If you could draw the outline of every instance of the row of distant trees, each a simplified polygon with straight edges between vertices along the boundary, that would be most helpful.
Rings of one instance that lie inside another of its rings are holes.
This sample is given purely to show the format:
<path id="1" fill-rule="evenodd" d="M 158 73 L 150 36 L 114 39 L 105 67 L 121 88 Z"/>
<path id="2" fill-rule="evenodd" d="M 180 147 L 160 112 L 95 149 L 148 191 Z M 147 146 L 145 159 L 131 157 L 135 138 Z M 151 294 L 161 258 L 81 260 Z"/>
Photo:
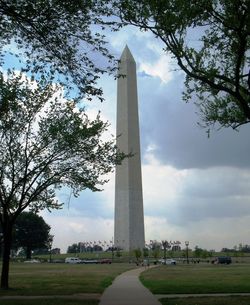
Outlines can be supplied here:
<path id="1" fill-rule="evenodd" d="M 67 253 L 78 253 L 87 252 L 106 251 L 112 251 L 121 250 L 123 249 L 118 249 L 114 246 L 112 241 L 108 242 L 104 241 L 92 241 L 94 242 L 89 241 L 91 242 L 86 242 L 72 243 L 74 244 L 68 246 L 67 251 Z M 155 240 L 151 240 L 150 242 L 145 245 L 145 249 L 148 250 L 155 250 L 168 249 L 169 251 L 170 247 L 172 251 L 177 251 L 181 250 L 180 244 L 182 244 L 180 242 L 176 242 L 168 241 L 170 242 L 165 241 L 159 242 Z"/>
<path id="2" fill-rule="evenodd" d="M 246 244 L 244 244 L 240 243 L 237 247 L 237 245 L 232 248 L 222 248 L 221 252 L 225 252 L 225 253 L 229 252 L 234 253 L 240 253 L 238 252 L 245 253 L 250 253 L 250 245 Z"/>
<path id="3" fill-rule="evenodd" d="M 101 245 L 95 244 L 91 245 L 87 245 L 81 242 L 77 243 L 74 243 L 67 248 L 67 253 L 74 253 L 91 252 L 97 252 L 104 251 L 104 249 Z"/>
<path id="4" fill-rule="evenodd" d="M 179 242 L 165 241 L 167 240 L 161 241 L 153 240 L 146 244 L 145 248 L 141 250 L 135 248 L 134 253 L 136 257 L 148 257 L 149 255 L 157 258 L 165 252 L 167 256 L 174 256 L 174 253 L 178 252 L 182 256 L 186 256 L 186 248 L 182 249 Z M 86 252 L 95 252 L 110 251 L 119 252 L 119 256 L 122 255 L 121 249 L 117 249 L 116 247 L 109 246 L 100 242 L 79 242 L 68 246 L 67 253 L 74 253 L 74 254 Z M 189 248 L 188 250 L 190 254 L 194 257 L 199 258 L 205 258 L 212 257 L 217 254 L 215 250 L 210 250 L 204 249 L 198 246 L 195 246 L 194 249 Z M 240 244 L 231 248 L 222 248 L 220 252 L 223 253 L 228 253 L 237 255 L 241 253 L 250 253 L 250 245 L 244 244 L 246 245 Z"/>

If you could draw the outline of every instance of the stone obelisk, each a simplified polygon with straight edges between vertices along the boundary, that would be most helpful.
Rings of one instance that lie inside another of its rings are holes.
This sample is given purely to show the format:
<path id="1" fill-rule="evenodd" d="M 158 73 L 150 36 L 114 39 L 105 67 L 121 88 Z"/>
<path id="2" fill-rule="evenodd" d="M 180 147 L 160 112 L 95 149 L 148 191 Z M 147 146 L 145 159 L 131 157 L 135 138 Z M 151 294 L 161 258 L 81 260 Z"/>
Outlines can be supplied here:
<path id="1" fill-rule="evenodd" d="M 115 221 L 114 244 L 118 247 L 127 251 L 139 248 L 143 249 L 145 244 L 144 225 L 143 198 L 142 191 L 141 165 L 139 124 L 138 109 L 137 85 L 136 74 L 136 63 L 128 47 L 126 46 L 121 56 L 119 64 L 119 74 L 123 76 L 118 77 L 117 88 L 117 145 L 120 150 L 125 153 L 132 153 L 133 156 L 123 161 L 121 165 L 117 165 L 116 169 L 115 194 Z"/>

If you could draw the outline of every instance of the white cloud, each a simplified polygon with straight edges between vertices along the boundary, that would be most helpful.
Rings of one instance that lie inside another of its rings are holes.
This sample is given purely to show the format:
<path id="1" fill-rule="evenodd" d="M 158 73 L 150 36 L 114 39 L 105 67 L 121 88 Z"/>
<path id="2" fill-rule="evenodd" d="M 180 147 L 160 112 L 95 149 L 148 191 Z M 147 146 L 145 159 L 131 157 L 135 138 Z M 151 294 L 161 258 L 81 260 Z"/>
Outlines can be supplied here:
<path id="1" fill-rule="evenodd" d="M 173 77 L 171 70 L 171 63 L 172 61 L 170 56 L 168 55 L 162 54 L 157 60 L 150 63 L 145 62 L 141 62 L 139 66 L 139 71 L 141 72 L 145 72 L 145 73 L 154 77 L 159 77 L 162 83 L 168 83 Z"/>
<path id="2" fill-rule="evenodd" d="M 197 245 L 204 248 L 219 250 L 223 247 L 232 247 L 240 243 L 248 243 L 250 211 L 248 185 L 249 173 L 240 169 L 230 170 L 230 168 L 218 168 L 198 170 L 196 169 L 182 170 L 162 164 L 154 157 L 154 149 L 151 149 L 145 157 L 145 162 L 142 167 L 142 173 L 145 220 L 145 234 L 146 241 L 153 239 L 160 240 L 164 239 L 171 240 L 180 240 L 184 248 L 184 240 L 189 240 L 191 249 Z M 109 240 L 113 237 L 114 219 L 114 175 L 110 175 L 111 180 L 104 188 L 104 192 L 98 193 L 83 193 L 81 197 L 70 204 L 70 208 L 50 214 L 43 212 L 44 219 L 52 226 L 52 232 L 55 236 L 54 247 L 58 247 L 65 251 L 68 245 L 82 241 Z M 239 193 L 243 197 L 235 201 Z M 92 214 L 88 215 L 89 209 Z M 235 178 L 238 184 L 235 183 Z"/>
<path id="3" fill-rule="evenodd" d="M 114 49 L 118 50 L 122 50 L 131 38 L 132 34 L 133 36 L 133 31 L 131 28 L 130 31 L 128 31 L 125 29 L 116 33 L 112 33 L 112 35 L 110 39 L 110 44 Z"/>
<path id="4" fill-rule="evenodd" d="M 97 216 L 96 218 L 90 217 L 71 217 L 66 215 L 64 216 L 56 216 L 55 213 L 51 214 L 44 213 L 42 215 L 47 223 L 52 227 L 51 234 L 54 235 L 53 248 L 57 247 L 60 248 L 62 253 L 66 253 L 68 246 L 74 243 L 82 242 L 87 241 L 97 241 L 95 240 L 107 241 L 111 240 L 113 236 L 113 219 L 107 219 Z"/>
<path id="5" fill-rule="evenodd" d="M 197 245 L 202 248 L 219 250 L 223 247 L 231 248 L 240 243 L 249 244 L 249 228 L 250 216 L 230 218 L 223 218 L 218 221 L 218 219 L 212 218 L 191 223 L 183 227 L 170 223 L 166 217 L 160 216 L 151 216 L 145 215 L 145 226 L 146 242 L 152 239 L 161 240 L 165 239 L 170 240 L 180 240 L 183 248 L 185 240 L 189 240 L 191 249 Z M 107 219 L 102 217 L 90 218 L 85 217 L 55 216 L 54 213 L 49 215 L 43 215 L 45 221 L 52 226 L 51 232 L 54 236 L 53 247 L 60 247 L 62 252 L 66 252 L 68 246 L 74 243 L 89 241 L 110 241 L 113 236 L 113 232 L 114 222 L 112 218 Z"/>
<path id="6" fill-rule="evenodd" d="M 190 241 L 190 245 L 193 249 L 197 245 L 203 248 L 221 250 L 222 247 L 226 247 L 231 248 L 235 245 L 240 245 L 238 243 L 249 244 L 249 226 L 250 216 L 241 217 L 227 218 L 223 218 L 223 217 L 218 220 L 217 218 L 210 218 L 206 220 L 201 220 L 201 221 L 188 224 L 185 229 L 185 237 Z"/>
<path id="7" fill-rule="evenodd" d="M 155 157 L 153 153 L 148 153 L 145 157 L 146 164 L 142 166 L 143 193 L 145 210 L 150 212 L 152 208 L 155 210 L 159 207 L 159 213 L 162 206 L 166 206 L 175 200 L 178 196 L 180 189 L 187 174 L 187 170 L 176 170 L 175 168 L 161 164 Z"/>
<path id="8" fill-rule="evenodd" d="M 159 216 L 158 217 L 154 216 L 145 216 L 145 230 L 146 240 L 147 244 L 150 240 L 159 240 L 157 241 L 166 240 L 183 240 L 183 232 L 177 229 L 179 228 L 174 226 L 168 222 L 167 218 Z"/>

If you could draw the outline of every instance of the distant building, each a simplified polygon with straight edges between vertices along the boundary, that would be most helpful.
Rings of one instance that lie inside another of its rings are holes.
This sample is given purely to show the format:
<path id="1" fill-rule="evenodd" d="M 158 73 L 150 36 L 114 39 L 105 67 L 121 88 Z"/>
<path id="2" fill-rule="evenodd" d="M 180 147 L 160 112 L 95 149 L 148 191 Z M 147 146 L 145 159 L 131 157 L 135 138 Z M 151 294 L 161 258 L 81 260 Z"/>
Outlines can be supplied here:
<path id="1" fill-rule="evenodd" d="M 181 251 L 181 249 L 180 245 L 175 245 L 172 247 L 172 251 Z"/>

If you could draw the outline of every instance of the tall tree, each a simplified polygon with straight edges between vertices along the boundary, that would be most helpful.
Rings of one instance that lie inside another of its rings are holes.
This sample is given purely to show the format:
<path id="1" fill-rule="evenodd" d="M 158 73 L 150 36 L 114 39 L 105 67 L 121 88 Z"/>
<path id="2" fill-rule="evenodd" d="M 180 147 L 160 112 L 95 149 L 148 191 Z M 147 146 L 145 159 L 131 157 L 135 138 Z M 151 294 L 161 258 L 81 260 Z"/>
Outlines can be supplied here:
<path id="1" fill-rule="evenodd" d="M 34 213 L 30 212 L 22 212 L 17 219 L 14 228 L 14 242 L 16 247 L 23 247 L 26 252 L 26 258 L 31 259 L 32 250 L 40 248 L 48 248 L 48 244 L 50 236 L 50 226 L 46 223 L 42 217 Z"/>
<path id="2" fill-rule="evenodd" d="M 75 253 L 75 254 L 80 252 L 79 244 L 75 243 L 71 244 L 73 245 L 68 246 L 67 251 L 67 253 Z"/>
<path id="3" fill-rule="evenodd" d="M 208 128 L 216 123 L 223 127 L 230 127 L 235 128 L 250 122 L 250 74 L 249 69 L 250 59 L 249 55 L 250 39 L 250 0 L 193 0 L 189 1 L 177 0 L 144 0 L 140 1 L 126 0 L 114 0 L 112 4 L 115 12 L 125 24 L 132 24 L 144 31 L 151 31 L 155 37 L 163 42 L 165 52 L 170 52 L 176 59 L 179 66 L 186 74 L 186 90 L 183 97 L 187 101 L 196 97 L 196 103 L 200 109 L 204 127 Z"/>
<path id="4" fill-rule="evenodd" d="M 13 54 L 21 63 L 24 71 L 34 74 L 38 77 L 41 72 L 46 73 L 46 78 L 57 78 L 69 89 L 73 87 L 78 88 L 80 95 L 91 99 L 94 94 L 101 99 L 102 91 L 97 85 L 97 80 L 100 75 L 108 71 L 111 72 L 113 68 L 112 59 L 114 58 L 109 54 L 106 44 L 105 37 L 102 31 L 106 25 L 111 26 L 115 24 L 103 19 L 102 15 L 109 15 L 111 11 L 108 0 L 83 0 L 69 1 L 47 0 L 2 0 L 0 3 L 0 65 L 6 64 L 6 60 L 5 55 Z M 98 56 L 102 58 L 97 60 Z"/>
<path id="5" fill-rule="evenodd" d="M 39 82 L 29 79 L 21 74 L 16 74 L 10 71 L 6 77 L 0 72 L 0 95 L 6 106 L 6 110 L 2 115 L 0 123 L 0 221 L 3 232 L 3 259 L 1 281 L 1 288 L 8 288 L 9 258 L 12 239 L 13 226 L 19 215 L 27 208 L 35 212 L 44 209 L 59 209 L 61 205 L 56 198 L 56 189 L 65 186 L 72 188 L 74 196 L 78 196 L 79 192 L 87 188 L 93 191 L 99 191 L 102 185 L 107 181 L 103 176 L 113 170 L 114 166 L 124 158 L 124 154 L 118 152 L 114 143 L 114 139 L 103 141 L 103 133 L 107 131 L 108 124 L 100 120 L 99 114 L 94 121 L 89 120 L 83 109 L 79 109 L 75 106 L 75 102 L 63 99 L 63 92 L 60 87 L 46 82 L 45 78 Z"/>
<path id="6" fill-rule="evenodd" d="M 162 243 L 162 247 L 164 251 L 164 262 L 166 265 L 166 256 L 167 250 L 169 250 L 171 248 L 172 244 L 171 240 L 170 242 L 166 240 L 162 240 L 161 245 Z"/>

